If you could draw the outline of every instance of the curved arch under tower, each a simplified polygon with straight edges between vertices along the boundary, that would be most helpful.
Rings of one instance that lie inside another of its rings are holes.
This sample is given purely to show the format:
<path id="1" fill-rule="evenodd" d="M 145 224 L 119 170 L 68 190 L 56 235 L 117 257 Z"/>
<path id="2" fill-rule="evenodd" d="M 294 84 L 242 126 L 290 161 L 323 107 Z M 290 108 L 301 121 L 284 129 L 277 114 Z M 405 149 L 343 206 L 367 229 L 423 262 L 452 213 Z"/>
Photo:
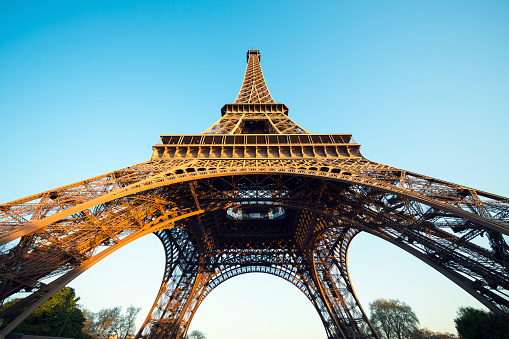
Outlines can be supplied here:
<path id="1" fill-rule="evenodd" d="M 359 232 L 368 232 L 405 250 L 446 276 L 493 311 L 507 313 L 509 309 L 509 247 L 503 235 L 509 235 L 509 199 L 485 192 L 370 161 L 362 156 L 359 146 L 349 134 L 311 134 L 290 119 L 286 105 L 274 101 L 263 78 L 259 51 L 249 50 L 244 80 L 236 101 L 221 108 L 222 117 L 201 135 L 162 135 L 149 160 L 133 166 L 0 205 L 0 244 L 19 241 L 14 247 L 0 251 L 0 300 L 22 290 L 33 292 L 22 301 L 0 313 L 0 318 L 19 313 L 24 307 L 30 306 L 0 333 L 6 335 L 32 311 L 77 276 L 114 251 L 146 234 L 155 233 L 163 243 L 167 259 L 163 281 L 152 308 L 137 337 L 154 338 L 183 338 L 195 312 L 206 297 L 217 285 L 239 274 L 258 272 L 276 275 L 292 283 L 303 292 L 317 310 L 329 338 L 378 338 L 358 300 L 348 274 L 347 253 L 351 241 Z M 475 239 L 482 236 L 489 238 L 489 249 L 476 245 Z M 49 283 L 42 283 L 53 276 L 59 277 Z"/>

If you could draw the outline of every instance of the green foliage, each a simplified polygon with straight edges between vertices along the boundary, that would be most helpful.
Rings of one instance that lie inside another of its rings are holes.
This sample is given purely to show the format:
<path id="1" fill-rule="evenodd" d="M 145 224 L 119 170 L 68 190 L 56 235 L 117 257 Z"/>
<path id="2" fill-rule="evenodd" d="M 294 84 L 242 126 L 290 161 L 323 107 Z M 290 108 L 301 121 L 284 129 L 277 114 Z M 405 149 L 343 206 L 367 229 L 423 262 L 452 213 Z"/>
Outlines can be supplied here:
<path id="1" fill-rule="evenodd" d="M 371 316 L 370 320 L 381 339 L 389 339 L 398 338 L 396 339 L 412 338 L 412 334 L 418 331 L 419 320 L 409 305 L 396 299 L 386 299 L 380 298 L 369 304 Z"/>
<path id="2" fill-rule="evenodd" d="M 454 321 L 457 330 L 461 339 L 504 339 L 509 338 L 509 315 L 503 314 L 499 314 L 469 307 L 463 308 L 463 307 L 458 310 L 457 317 Z"/>
<path id="3" fill-rule="evenodd" d="M 74 289 L 68 287 L 64 287 L 38 308 L 21 323 L 13 332 L 31 335 L 72 337 L 77 339 L 86 338 L 83 334 L 82 330 L 85 320 L 83 315 L 76 302 L 75 293 Z M 5 318 L 2 324 L 2 328 L 12 321 L 26 309 L 22 309 Z M 14 299 L 4 304 L 2 310 L 6 309 L 22 299 Z"/>

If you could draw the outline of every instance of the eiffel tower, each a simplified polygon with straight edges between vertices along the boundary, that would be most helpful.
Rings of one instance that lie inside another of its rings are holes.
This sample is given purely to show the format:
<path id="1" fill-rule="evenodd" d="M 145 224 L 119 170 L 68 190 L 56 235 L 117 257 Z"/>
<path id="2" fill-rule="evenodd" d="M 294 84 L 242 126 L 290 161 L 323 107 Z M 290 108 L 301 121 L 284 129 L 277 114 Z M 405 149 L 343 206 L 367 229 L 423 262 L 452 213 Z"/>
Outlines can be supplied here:
<path id="1" fill-rule="evenodd" d="M 503 197 L 370 161 L 363 157 L 351 134 L 311 134 L 290 119 L 287 105 L 274 101 L 264 80 L 258 50 L 248 50 L 245 76 L 235 103 L 223 105 L 221 118 L 201 135 L 162 135 L 149 160 L 136 165 L 0 205 L 0 244 L 5 245 L 1 251 L 0 296 L 2 300 L 20 291 L 32 292 L 21 301 L 0 313 L 0 319 L 20 313 L 0 334 L 7 335 L 27 316 L 69 282 L 111 253 L 145 235 L 155 233 L 163 244 L 166 255 L 165 274 L 155 301 L 137 336 L 147 338 L 184 338 L 196 310 L 211 291 L 222 282 L 241 274 L 254 272 L 269 273 L 287 280 L 302 291 L 318 312 L 329 338 L 379 338 L 355 295 L 347 270 L 347 252 L 352 239 L 361 232 L 366 232 L 392 243 L 425 262 L 461 287 L 493 312 L 509 313 L 509 246 L 502 235 L 509 235 L 509 199 Z M 490 240 L 488 248 L 477 245 L 477 239 L 483 236 Z"/>

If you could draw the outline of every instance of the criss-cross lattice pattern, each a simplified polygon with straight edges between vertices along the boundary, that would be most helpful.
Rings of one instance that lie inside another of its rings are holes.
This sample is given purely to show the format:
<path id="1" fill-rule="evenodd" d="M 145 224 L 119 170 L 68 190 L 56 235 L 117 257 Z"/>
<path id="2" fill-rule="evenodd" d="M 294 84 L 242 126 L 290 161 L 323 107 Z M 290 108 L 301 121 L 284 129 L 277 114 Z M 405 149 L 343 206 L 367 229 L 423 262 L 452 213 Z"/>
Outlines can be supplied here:
<path id="1" fill-rule="evenodd" d="M 123 169 L 0 205 L 0 299 L 4 300 L 19 291 L 32 292 L 26 298 L 0 313 L 0 317 L 10 322 L 0 333 L 5 336 L 22 320 L 63 286 L 113 252 L 146 234 L 155 233 L 164 245 L 166 256 L 165 274 L 154 304 L 138 333 L 139 338 L 185 338 L 190 323 L 197 309 L 209 293 L 222 282 L 241 274 L 256 272 L 272 274 L 291 282 L 304 293 L 318 312 L 329 338 L 378 338 L 355 294 L 348 275 L 347 254 L 352 239 L 361 232 L 367 232 L 398 246 L 442 273 L 490 309 L 497 312 L 509 312 L 509 247 L 504 237 L 509 234 L 509 199 L 488 193 L 367 160 L 360 153 L 360 146 L 347 134 L 309 134 L 288 118 L 286 106 L 268 101 L 261 103 L 243 101 L 223 106 L 221 119 L 202 135 L 163 135 L 150 160 Z M 248 51 L 248 69 L 259 69 L 259 51 Z M 251 84 L 246 71 L 243 87 L 262 89 Z M 489 240 L 486 246 L 479 245 L 481 236 Z"/>
<path id="2" fill-rule="evenodd" d="M 260 64 L 260 54 L 259 50 L 251 50 L 247 52 L 247 66 L 243 82 L 240 90 L 235 102 L 236 104 L 243 103 L 274 103 L 274 102 L 266 84 Z"/>

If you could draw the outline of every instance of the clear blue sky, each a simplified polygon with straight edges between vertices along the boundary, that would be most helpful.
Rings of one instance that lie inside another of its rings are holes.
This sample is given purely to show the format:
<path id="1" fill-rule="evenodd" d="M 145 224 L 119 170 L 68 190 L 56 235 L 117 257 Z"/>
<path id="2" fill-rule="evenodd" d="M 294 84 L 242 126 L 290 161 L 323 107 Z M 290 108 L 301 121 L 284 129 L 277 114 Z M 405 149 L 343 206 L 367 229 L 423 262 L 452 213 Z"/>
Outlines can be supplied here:
<path id="1" fill-rule="evenodd" d="M 220 117 L 221 105 L 235 101 L 244 73 L 247 49 L 261 49 L 263 71 L 274 99 L 289 106 L 291 118 L 312 133 L 352 133 L 368 159 L 509 197 L 508 165 L 509 123 L 509 1 L 418 1 L 108 1 L 1 1 L 0 11 L 0 203 L 9 201 L 147 160 L 160 134 L 201 133 Z M 279 278 L 253 274 L 232 279 L 217 288 L 203 303 L 190 327 L 204 331 L 209 339 L 252 338 L 322 338 L 326 337 L 314 308 L 296 288 Z M 481 305 L 450 282 L 404 252 L 364 234 L 355 239 L 350 251 L 350 271 L 356 291 L 365 308 L 377 297 L 398 298 L 412 305 L 423 326 L 434 330 L 455 332 L 453 320 L 458 306 Z M 162 276 L 165 255 L 155 236 L 150 235 L 121 250 L 72 282 L 83 305 L 93 311 L 117 305 L 143 305 L 141 321 L 153 301 Z"/>

